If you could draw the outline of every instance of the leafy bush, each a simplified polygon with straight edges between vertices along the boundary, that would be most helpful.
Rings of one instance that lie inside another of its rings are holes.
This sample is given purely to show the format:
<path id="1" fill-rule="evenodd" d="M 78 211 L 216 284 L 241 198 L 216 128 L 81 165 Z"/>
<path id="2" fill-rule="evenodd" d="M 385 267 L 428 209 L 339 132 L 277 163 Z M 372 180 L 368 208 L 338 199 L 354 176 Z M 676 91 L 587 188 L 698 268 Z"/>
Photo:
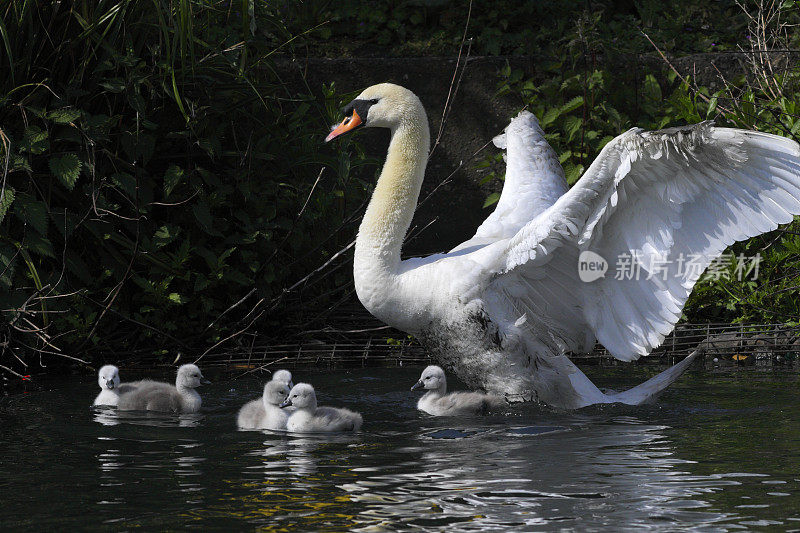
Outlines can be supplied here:
<path id="1" fill-rule="evenodd" d="M 321 135 L 341 100 L 329 86 L 322 101 L 307 89 L 297 90 L 280 77 L 272 61 L 273 53 L 292 39 L 279 17 L 267 4 L 178 0 L 13 1 L 2 8 L 0 58 L 8 75 L 0 81 L 0 160 L 2 167 L 0 206 L 0 321 L 1 365 L 20 370 L 26 352 L 76 354 L 85 361 L 113 351 L 113 357 L 177 346 L 193 351 L 222 340 L 261 317 L 287 286 L 345 245 L 350 235 L 332 230 L 352 222 L 352 211 L 365 199 L 366 185 L 351 177 L 350 168 L 364 161 L 356 145 L 341 151 L 323 149 Z M 340 271 L 325 282 L 334 286 L 346 274 Z"/>

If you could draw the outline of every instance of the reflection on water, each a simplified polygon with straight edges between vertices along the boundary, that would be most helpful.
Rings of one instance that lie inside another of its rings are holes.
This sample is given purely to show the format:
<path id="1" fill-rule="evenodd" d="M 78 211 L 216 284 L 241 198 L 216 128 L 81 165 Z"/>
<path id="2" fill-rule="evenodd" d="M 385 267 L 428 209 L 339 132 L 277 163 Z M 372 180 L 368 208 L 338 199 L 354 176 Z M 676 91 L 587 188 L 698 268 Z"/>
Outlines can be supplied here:
<path id="1" fill-rule="evenodd" d="M 0 403 L 0 491 L 3 495 L 0 522 L 5 528 L 25 529 L 182 528 L 255 528 L 377 531 L 387 529 L 460 530 L 600 529 L 639 528 L 671 530 L 688 526 L 720 530 L 776 526 L 782 529 L 800 528 L 800 423 L 796 376 L 695 375 L 681 381 L 654 407 L 603 406 L 567 414 L 524 404 L 486 418 L 435 419 L 414 411 L 415 396 L 396 386 L 416 379 L 417 369 L 374 370 L 302 377 L 316 384 L 322 401 L 361 410 L 366 422 L 360 435 L 300 436 L 234 429 L 237 408 L 261 389 L 256 380 L 215 385 L 205 390 L 202 414 L 175 416 L 88 408 L 95 393 L 93 380 L 70 383 L 63 389 L 11 398 Z"/>

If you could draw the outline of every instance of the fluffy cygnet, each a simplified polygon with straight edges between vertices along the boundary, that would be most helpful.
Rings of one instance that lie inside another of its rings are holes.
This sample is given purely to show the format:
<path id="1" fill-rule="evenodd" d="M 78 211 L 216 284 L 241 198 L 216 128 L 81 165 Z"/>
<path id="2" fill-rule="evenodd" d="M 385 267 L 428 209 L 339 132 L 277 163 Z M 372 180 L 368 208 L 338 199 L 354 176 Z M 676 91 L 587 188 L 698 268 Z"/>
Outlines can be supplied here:
<path id="1" fill-rule="evenodd" d="M 423 371 L 419 380 L 411 389 L 412 391 L 420 387 L 425 388 L 428 392 L 417 402 L 417 408 L 422 411 L 434 416 L 452 416 L 484 414 L 487 410 L 502 406 L 502 399 L 496 396 L 477 392 L 458 392 L 446 394 L 447 387 L 445 373 L 439 366 L 431 365 Z"/>
<path id="2" fill-rule="evenodd" d="M 134 390 L 138 383 L 120 383 L 119 371 L 117 367 L 113 365 L 105 365 L 98 371 L 98 381 L 101 391 L 95 399 L 92 405 L 99 406 L 117 406 L 120 394 Z"/>
<path id="3" fill-rule="evenodd" d="M 237 420 L 238 427 L 245 429 L 264 429 L 285 431 L 290 413 L 280 408 L 280 404 L 285 400 L 290 390 L 288 386 L 282 382 L 273 380 L 265 384 L 262 397 L 249 402 L 240 409 Z"/>
<path id="4" fill-rule="evenodd" d="M 185 364 L 178 369 L 175 385 L 147 380 L 138 382 L 135 390 L 121 394 L 118 403 L 118 410 L 142 410 L 181 413 L 193 413 L 199 411 L 201 404 L 201 397 L 194 389 L 202 384 L 211 383 L 204 378 L 199 368 L 193 364 Z"/>
<path id="5" fill-rule="evenodd" d="M 292 375 L 290 371 L 283 369 L 281 369 L 274 372 L 272 376 L 271 381 L 276 381 L 287 385 L 289 390 L 290 390 L 294 387 L 294 383 L 292 381 Z"/>
<path id="6" fill-rule="evenodd" d="M 323 407 L 318 407 L 314 389 L 310 384 L 299 383 L 290 390 L 288 398 L 279 406 L 283 408 L 290 406 L 295 407 L 295 412 L 290 415 L 287 422 L 287 430 L 291 432 L 304 433 L 333 432 L 356 431 L 360 429 L 363 420 L 360 414 L 343 408 Z"/>
<path id="7" fill-rule="evenodd" d="M 270 381 L 265 385 L 262 397 L 250 401 L 241 408 L 237 417 L 237 425 L 244 429 L 271 429 L 286 430 L 286 419 L 295 408 L 281 410 L 279 405 L 286 397 L 293 386 L 291 372 L 282 368 L 274 372 Z M 280 399 L 275 402 L 272 394 L 268 394 L 267 384 L 274 383 L 285 386 L 285 391 Z M 268 412 L 270 412 L 270 425 L 275 427 L 265 427 Z M 276 409 L 268 410 L 267 405 L 274 405 Z"/>
<path id="8" fill-rule="evenodd" d="M 113 365 L 105 365 L 98 371 L 98 381 L 101 391 L 95 399 L 93 405 L 101 405 L 116 406 L 119 398 L 119 393 L 116 389 L 120 384 L 119 369 Z"/>

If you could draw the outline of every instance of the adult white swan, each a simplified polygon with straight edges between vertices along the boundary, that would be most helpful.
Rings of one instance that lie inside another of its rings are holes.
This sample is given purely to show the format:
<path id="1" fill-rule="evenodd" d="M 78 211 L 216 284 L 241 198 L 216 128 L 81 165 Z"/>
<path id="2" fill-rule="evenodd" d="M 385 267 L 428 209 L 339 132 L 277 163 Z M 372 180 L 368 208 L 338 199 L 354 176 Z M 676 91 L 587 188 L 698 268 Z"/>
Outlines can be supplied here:
<path id="1" fill-rule="evenodd" d="M 676 379 L 696 354 L 637 387 L 619 394 L 605 395 L 564 355 L 570 351 L 589 351 L 597 338 L 618 360 L 631 361 L 657 347 L 676 324 L 689 293 L 704 269 L 730 244 L 776 228 L 800 212 L 800 148 L 792 140 L 757 132 L 715 127 L 709 123 L 653 132 L 631 129 L 607 144 L 578 182 L 567 192 L 558 159 L 530 114 L 516 118 L 497 143 L 507 145 L 507 173 L 503 191 L 494 213 L 480 226 L 474 237 L 446 254 L 401 260 L 401 246 L 414 212 L 424 174 L 429 148 L 429 130 L 424 107 L 412 92 L 394 84 L 380 84 L 368 88 L 345 108 L 346 119 L 327 136 L 327 141 L 361 126 L 390 128 L 391 136 L 387 157 L 357 236 L 354 265 L 355 284 L 359 300 L 379 319 L 418 338 L 426 348 L 467 383 L 494 393 L 534 398 L 557 407 L 575 408 L 595 403 L 620 402 L 635 404 L 648 400 Z M 614 266 L 619 258 L 638 258 L 641 275 L 633 277 L 609 275 L 584 283 L 578 273 L 580 253 L 593 251 Z"/>

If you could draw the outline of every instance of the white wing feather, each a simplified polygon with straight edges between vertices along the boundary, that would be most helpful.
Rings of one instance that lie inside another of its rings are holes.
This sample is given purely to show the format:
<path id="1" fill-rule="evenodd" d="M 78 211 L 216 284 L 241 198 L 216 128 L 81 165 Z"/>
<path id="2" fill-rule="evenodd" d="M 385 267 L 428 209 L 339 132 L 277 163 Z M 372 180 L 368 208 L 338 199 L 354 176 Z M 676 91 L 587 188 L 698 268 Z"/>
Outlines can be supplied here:
<path id="1" fill-rule="evenodd" d="M 557 155 L 547 142 L 535 116 L 527 111 L 523 111 L 510 122 L 503 134 L 497 136 L 492 140 L 497 147 L 505 150 L 506 172 L 502 193 L 494 211 L 481 225 L 472 239 L 461 244 L 457 250 L 509 238 L 516 234 L 522 227 L 555 203 L 568 189 L 564 174 Z"/>
<path id="2" fill-rule="evenodd" d="M 769 231 L 800 213 L 800 147 L 790 139 L 757 132 L 720 128 L 704 124 L 649 133 L 634 128 L 609 143 L 575 186 L 546 211 L 520 229 L 497 256 L 483 295 L 490 314 L 508 315 L 508 307 L 528 317 L 526 330 L 553 351 L 586 350 L 595 337 L 619 360 L 633 360 L 657 347 L 677 322 L 686 299 L 704 269 L 732 243 Z M 585 284 L 578 277 L 578 256 L 589 249 L 609 261 L 607 276 Z M 639 279 L 615 279 L 616 261 L 625 254 L 638 254 L 643 267 Z M 678 258 L 693 259 L 697 268 L 688 269 Z"/>

